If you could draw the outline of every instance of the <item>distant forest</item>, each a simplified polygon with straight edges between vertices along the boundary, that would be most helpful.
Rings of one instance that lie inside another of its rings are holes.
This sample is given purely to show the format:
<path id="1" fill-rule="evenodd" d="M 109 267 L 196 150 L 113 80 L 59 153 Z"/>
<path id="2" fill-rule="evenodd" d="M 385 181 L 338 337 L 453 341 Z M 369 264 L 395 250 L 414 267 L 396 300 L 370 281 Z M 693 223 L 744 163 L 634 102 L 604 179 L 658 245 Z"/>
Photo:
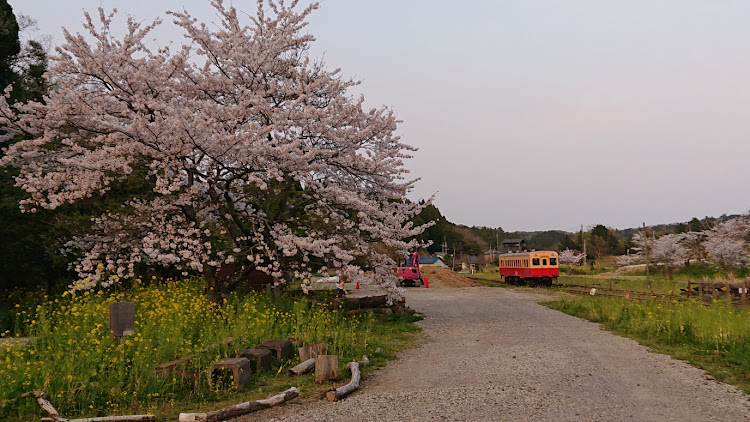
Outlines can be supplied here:
<path id="1" fill-rule="evenodd" d="M 619 230 L 606 227 L 600 224 L 592 224 L 585 233 L 577 232 L 572 233 L 560 230 L 506 232 L 502 227 L 468 226 L 452 223 L 445 218 L 436 206 L 428 205 L 413 221 L 420 224 L 432 220 L 436 221 L 435 225 L 427 229 L 420 240 L 432 242 L 426 249 L 430 254 L 442 251 L 442 245 L 446 244 L 449 254 L 454 253 L 468 255 L 482 255 L 491 248 L 496 249 L 498 244 L 504 240 L 521 238 L 526 241 L 528 249 L 560 251 L 567 248 L 581 250 L 581 235 L 585 237 L 595 245 L 602 245 L 603 252 L 610 255 L 623 255 L 631 245 L 630 240 L 633 234 L 643 229 L 639 227 Z M 655 234 L 680 233 L 710 229 L 716 223 L 737 217 L 737 215 L 724 215 L 717 217 L 694 218 L 687 222 L 672 223 L 649 226 L 648 231 Z"/>

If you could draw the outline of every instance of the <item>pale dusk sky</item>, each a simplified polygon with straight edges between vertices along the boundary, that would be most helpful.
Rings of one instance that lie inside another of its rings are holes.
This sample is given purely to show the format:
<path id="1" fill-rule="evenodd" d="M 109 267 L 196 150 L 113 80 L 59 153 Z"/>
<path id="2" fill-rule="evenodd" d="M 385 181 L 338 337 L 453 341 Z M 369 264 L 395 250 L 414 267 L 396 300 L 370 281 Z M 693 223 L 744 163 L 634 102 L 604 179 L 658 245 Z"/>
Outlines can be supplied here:
<path id="1" fill-rule="evenodd" d="M 420 149 L 408 164 L 414 177 L 421 177 L 412 200 L 436 194 L 435 204 L 452 223 L 501 227 L 506 230 L 575 230 L 581 225 L 604 224 L 615 228 L 683 221 L 691 218 L 749 211 L 750 133 L 750 1 L 639 0 L 537 1 L 380 1 L 324 0 L 310 19 L 309 31 L 317 38 L 311 53 L 363 83 L 354 94 L 364 93 L 368 106 L 391 106 L 403 122 L 398 131 L 404 141 Z M 83 10 L 118 8 L 121 19 L 131 14 L 146 23 L 159 16 L 166 22 L 153 34 L 159 43 L 182 42 L 181 34 L 163 11 L 185 9 L 204 22 L 216 21 L 215 14 L 206 0 L 8 0 L 16 14 L 27 14 L 38 21 L 38 30 L 24 34 L 27 39 L 50 35 L 54 46 L 62 43 L 61 26 L 82 33 Z M 235 8 L 254 13 L 255 2 L 234 0 Z"/>

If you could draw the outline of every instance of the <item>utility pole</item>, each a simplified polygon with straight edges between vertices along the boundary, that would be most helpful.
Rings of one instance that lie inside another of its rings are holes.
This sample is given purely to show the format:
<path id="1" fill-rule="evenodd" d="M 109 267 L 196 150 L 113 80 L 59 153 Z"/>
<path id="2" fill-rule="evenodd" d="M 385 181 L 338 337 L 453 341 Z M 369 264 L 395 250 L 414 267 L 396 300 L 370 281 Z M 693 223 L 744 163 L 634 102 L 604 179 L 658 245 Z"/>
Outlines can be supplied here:
<path id="1" fill-rule="evenodd" d="M 581 235 L 583 251 L 583 266 L 585 266 L 587 265 L 586 252 L 586 243 L 583 231 L 583 225 L 581 225 Z"/>
<path id="2" fill-rule="evenodd" d="M 456 253 L 455 246 L 454 244 L 452 259 L 452 270 L 455 271 L 455 255 Z"/>
<path id="3" fill-rule="evenodd" d="M 648 237 L 646 233 L 646 229 L 645 222 L 643 222 L 643 230 L 644 246 L 646 262 L 646 268 L 647 282 L 650 289 L 653 294 L 653 290 L 651 287 L 649 267 L 650 262 L 649 257 L 649 241 Z"/>

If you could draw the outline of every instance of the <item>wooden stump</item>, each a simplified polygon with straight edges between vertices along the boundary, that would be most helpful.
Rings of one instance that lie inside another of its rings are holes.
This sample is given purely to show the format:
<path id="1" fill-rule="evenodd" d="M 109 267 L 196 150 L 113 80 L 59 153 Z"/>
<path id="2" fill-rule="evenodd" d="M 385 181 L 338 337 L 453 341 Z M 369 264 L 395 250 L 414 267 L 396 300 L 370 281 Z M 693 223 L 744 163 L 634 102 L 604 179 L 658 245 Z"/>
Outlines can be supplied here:
<path id="1" fill-rule="evenodd" d="M 338 360 L 337 355 L 318 355 L 315 362 L 315 382 L 320 384 L 326 381 L 335 380 L 338 376 Z"/>
<path id="2" fill-rule="evenodd" d="M 327 350 L 327 343 L 316 343 L 298 348 L 300 359 L 300 361 L 304 362 L 311 358 L 315 358 L 321 354 L 325 354 Z"/>

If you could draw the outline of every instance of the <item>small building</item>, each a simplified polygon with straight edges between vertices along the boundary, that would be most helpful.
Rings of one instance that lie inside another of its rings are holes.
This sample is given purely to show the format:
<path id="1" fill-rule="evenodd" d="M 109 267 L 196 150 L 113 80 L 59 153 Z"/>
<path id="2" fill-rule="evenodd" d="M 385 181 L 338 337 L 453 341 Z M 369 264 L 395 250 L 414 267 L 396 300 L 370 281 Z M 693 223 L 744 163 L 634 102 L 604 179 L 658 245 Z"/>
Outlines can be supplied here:
<path id="1" fill-rule="evenodd" d="M 446 267 L 447 269 L 447 266 L 443 260 L 443 258 L 439 256 L 434 256 L 436 257 L 423 257 L 425 258 L 420 257 L 420 265 L 427 266 L 442 267 Z"/>
<path id="2" fill-rule="evenodd" d="M 497 249 L 491 248 L 489 250 L 485 251 L 483 255 L 486 262 L 491 262 L 497 257 L 499 253 Z"/>
<path id="3" fill-rule="evenodd" d="M 520 252 L 527 251 L 527 247 L 524 239 L 504 239 L 501 243 L 504 253 Z"/>

